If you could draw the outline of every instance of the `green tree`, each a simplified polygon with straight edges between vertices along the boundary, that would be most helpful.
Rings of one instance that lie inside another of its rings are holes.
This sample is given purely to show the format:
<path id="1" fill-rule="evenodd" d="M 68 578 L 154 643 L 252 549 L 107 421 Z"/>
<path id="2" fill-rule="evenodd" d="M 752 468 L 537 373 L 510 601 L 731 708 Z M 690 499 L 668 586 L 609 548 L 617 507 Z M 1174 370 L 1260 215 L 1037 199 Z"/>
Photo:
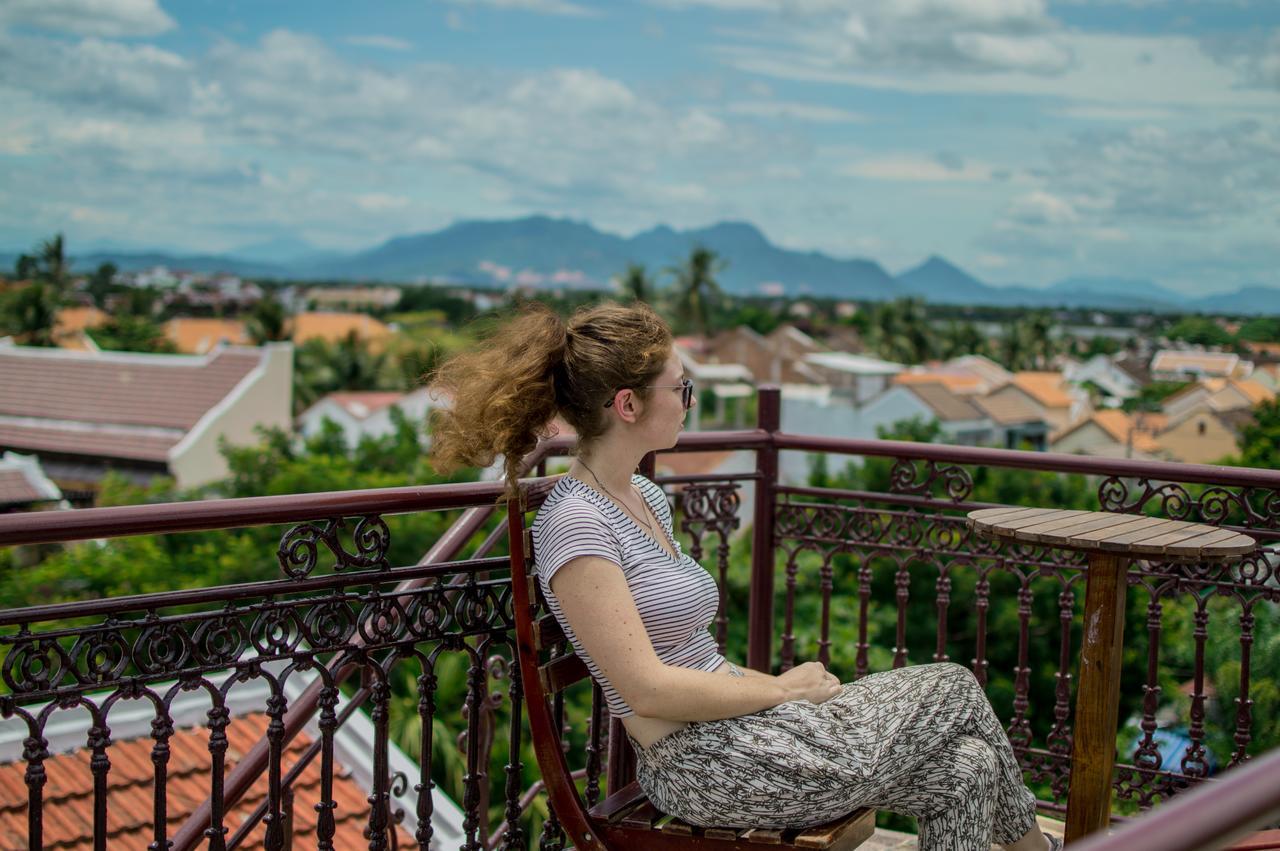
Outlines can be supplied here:
<path id="1" fill-rule="evenodd" d="M 881 357 L 891 361 L 913 364 L 922 363 L 935 354 L 935 334 L 929 323 L 924 301 L 917 298 L 906 298 L 877 304 L 872 307 L 866 325 L 866 337 L 869 346 Z"/>
<path id="2" fill-rule="evenodd" d="M 48 347 L 54 346 L 54 331 L 58 312 L 64 304 L 63 296 L 56 288 L 44 281 L 38 280 L 27 285 L 3 294 L 0 298 L 0 327 L 5 335 L 11 335 L 19 344 Z"/>
<path id="3" fill-rule="evenodd" d="M 108 296 L 120 291 L 124 288 L 114 282 L 118 272 L 118 268 L 113 262 L 103 262 L 90 276 L 86 288 L 96 307 L 101 310 L 106 310 Z"/>
<path id="4" fill-rule="evenodd" d="M 1253 408 L 1253 422 L 1243 428 L 1240 441 L 1240 455 L 1238 461 L 1240 465 L 1269 470 L 1280 470 L 1280 396 Z"/>
<path id="5" fill-rule="evenodd" d="M 696 245 L 683 263 L 669 270 L 675 277 L 674 293 L 676 314 L 684 327 L 693 329 L 706 336 L 712 331 L 712 315 L 722 298 L 722 292 L 716 276 L 722 272 L 727 265 L 714 251 L 701 245 Z"/>
<path id="6" fill-rule="evenodd" d="M 1280 317 L 1255 317 L 1248 320 L 1240 327 L 1237 336 L 1240 340 L 1254 342 L 1280 342 Z"/>
<path id="7" fill-rule="evenodd" d="M 1235 337 L 1212 318 L 1204 316 L 1195 315 L 1183 317 L 1165 333 L 1170 340 L 1181 340 L 1196 345 L 1225 347 L 1234 345 L 1236 341 Z"/>
<path id="8" fill-rule="evenodd" d="M 256 345 L 288 339 L 287 315 L 283 305 L 273 292 L 268 291 L 251 309 L 247 325 L 247 332 Z"/>
<path id="9" fill-rule="evenodd" d="M 41 243 L 38 256 L 40 268 L 39 275 L 56 289 L 59 293 L 63 293 L 68 289 L 70 281 L 70 269 L 71 265 L 66 256 L 64 238 L 60 233 Z"/>
<path id="10" fill-rule="evenodd" d="M 129 287 L 124 290 L 113 314 L 103 325 L 86 331 L 100 348 L 111 350 L 158 353 L 171 353 L 176 351 L 176 347 L 167 337 L 162 326 L 154 319 L 159 298 L 159 291 L 150 287 Z"/>
<path id="11" fill-rule="evenodd" d="M 295 407 L 300 412 L 330 392 L 340 391 L 402 390 L 406 388 L 397 364 L 386 351 L 375 351 L 353 332 L 333 344 L 319 339 L 310 339 L 295 349 L 294 364 L 294 393 Z"/>
<path id="12" fill-rule="evenodd" d="M 637 302 L 650 303 L 656 294 L 656 288 L 655 283 L 643 264 L 635 263 L 629 263 L 620 281 L 620 286 L 623 296 Z"/>

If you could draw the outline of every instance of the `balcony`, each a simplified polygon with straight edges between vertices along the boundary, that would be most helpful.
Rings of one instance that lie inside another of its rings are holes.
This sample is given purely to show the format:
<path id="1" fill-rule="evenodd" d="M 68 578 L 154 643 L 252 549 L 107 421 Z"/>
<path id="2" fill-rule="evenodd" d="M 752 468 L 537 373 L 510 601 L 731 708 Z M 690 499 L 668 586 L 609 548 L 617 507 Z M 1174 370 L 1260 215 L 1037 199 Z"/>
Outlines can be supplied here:
<path id="1" fill-rule="evenodd" d="M 0 824 L 26 848 L 65 847 L 66 772 L 82 776 L 80 839 L 93 847 L 344 848 L 353 818 L 366 847 L 563 848 L 566 840 L 545 800 L 519 704 L 509 572 L 497 483 L 468 484 L 41 513 L 0 518 L 0 545 L 26 545 L 261 526 L 276 527 L 278 578 L 249 583 L 0 611 L 0 729 L 21 745 L 0 752 L 11 773 L 0 777 Z M 1120 716 L 1111 808 L 1118 821 L 1135 817 L 1275 746 L 1277 582 L 1280 547 L 1280 472 L 885 441 L 846 441 L 782 433 L 777 428 L 778 392 L 762 388 L 756 429 L 685 434 L 675 452 L 744 450 L 755 454 L 755 468 L 737 474 L 657 476 L 672 497 L 686 549 L 719 581 L 722 605 L 712 628 L 723 653 L 774 672 L 817 658 L 846 680 L 889 667 L 944 660 L 970 665 L 989 694 L 1045 813 L 1065 816 L 1077 722 L 1074 699 L 1087 569 L 1080 554 L 978 539 L 965 528 L 965 512 L 1010 501 L 1152 515 L 1238 529 L 1259 540 L 1257 554 L 1220 565 L 1136 562 L 1130 570 Z M 588 802 L 631 779 L 631 755 L 588 688 L 559 705 Z M 445 530 L 416 564 L 392 564 L 389 555 L 398 514 L 440 512 Z M 779 452 L 812 452 L 832 471 L 860 461 L 859 471 L 816 488 L 779 482 Z M 569 444 L 551 440 L 528 459 L 531 506 L 547 491 L 546 469 Z M 181 770 L 179 703 L 196 726 L 204 762 Z M 145 743 L 127 752 L 116 720 L 130 711 L 147 719 Z M 133 817 L 115 799 L 126 772 L 150 809 Z M 1248 817 L 1228 805 L 1194 816 L 1229 831 Z M 59 724 L 78 744 L 73 766 L 51 741 Z M 343 737 L 366 748 L 362 767 L 340 759 Z M 356 782 L 365 802 L 339 792 Z"/>

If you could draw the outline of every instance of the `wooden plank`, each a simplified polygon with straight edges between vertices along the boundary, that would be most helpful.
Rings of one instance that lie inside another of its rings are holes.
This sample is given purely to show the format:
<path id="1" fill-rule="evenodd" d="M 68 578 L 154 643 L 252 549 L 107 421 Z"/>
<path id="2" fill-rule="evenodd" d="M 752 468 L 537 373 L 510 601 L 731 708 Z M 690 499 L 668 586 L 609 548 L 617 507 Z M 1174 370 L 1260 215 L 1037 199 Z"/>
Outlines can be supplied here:
<path id="1" fill-rule="evenodd" d="M 1127 523 L 1109 527 L 1103 527 L 1071 535 L 1067 540 L 1067 544 L 1074 546 L 1084 546 L 1095 545 L 1116 535 L 1137 531 L 1162 522 L 1159 518 L 1127 515 L 1131 518 Z"/>
<path id="2" fill-rule="evenodd" d="M 1256 549 L 1256 540 L 1229 529 L 1219 529 L 1215 532 L 1163 547 L 1163 554 L 1170 557 L 1193 559 L 1215 560 L 1248 553 Z"/>
<path id="3" fill-rule="evenodd" d="M 655 821 L 659 819 L 663 814 L 658 810 L 646 799 L 623 816 L 620 821 L 621 827 L 632 829 L 651 829 Z"/>
<path id="4" fill-rule="evenodd" d="M 680 836 L 694 836 L 694 830 L 693 826 L 677 818 L 674 818 L 662 827 L 662 832 Z"/>
<path id="5" fill-rule="evenodd" d="M 1135 550 L 1140 547 L 1144 552 L 1162 552 L 1169 545 L 1197 537 L 1215 529 L 1215 527 L 1199 524 L 1182 523 L 1179 527 L 1160 535 L 1138 541 L 1134 543 Z"/>
<path id="6" fill-rule="evenodd" d="M 1155 518 L 1159 521 L 1149 526 L 1128 533 L 1118 534 L 1114 537 L 1098 542 L 1099 549 L 1107 551 L 1125 551 L 1133 544 L 1141 540 L 1161 534 L 1176 527 L 1181 521 Z"/>
<path id="7" fill-rule="evenodd" d="M 1016 540 L 1053 545 L 1062 545 L 1073 535 L 1092 530 L 1122 525 L 1128 521 L 1124 515 L 1091 512 L 1087 515 L 1062 522 L 1019 530 L 1013 534 Z"/>
<path id="8" fill-rule="evenodd" d="M 1038 513 L 1005 522 L 1000 522 L 989 524 L 989 528 L 993 533 L 1009 536 L 1016 531 L 1037 525 L 1064 522 L 1080 516 L 1094 513 L 1089 511 L 1073 510 L 1046 509 Z"/>
<path id="9" fill-rule="evenodd" d="M 793 841 L 795 846 L 800 848 L 821 849 L 825 851 L 849 851 L 861 844 L 875 832 L 875 811 L 868 808 L 860 808 L 842 819 L 812 828 L 807 829 L 797 835 Z"/>
<path id="10" fill-rule="evenodd" d="M 780 845 L 782 842 L 783 831 L 776 829 L 753 828 L 747 831 L 743 834 L 742 839 L 748 842 L 765 845 Z"/>
<path id="11" fill-rule="evenodd" d="M 743 831 L 736 829 L 720 827 L 709 827 L 704 829 L 704 836 L 710 839 L 724 841 L 732 841 L 736 842 Z"/>
<path id="12" fill-rule="evenodd" d="M 594 819 L 615 823 L 620 820 L 623 814 L 642 801 L 647 801 L 647 796 L 637 781 L 632 781 L 589 810 L 589 815 Z"/>
<path id="13" fill-rule="evenodd" d="M 582 680 L 590 677 L 590 673 L 584 662 L 573 652 L 569 652 L 554 659 L 538 668 L 539 677 L 545 691 L 549 694 L 554 694 Z"/>
<path id="14" fill-rule="evenodd" d="M 534 647 L 539 651 L 547 650 L 564 641 L 566 638 L 561 627 L 553 614 L 547 613 L 534 622 Z"/>
<path id="15" fill-rule="evenodd" d="M 979 521 L 985 523 L 994 523 L 997 519 L 1008 521 L 1016 519 L 1020 516 L 1024 516 L 1034 513 L 1040 513 L 1050 509 L 1031 507 L 1003 506 L 998 508 L 980 509 L 969 512 L 966 516 L 970 521 Z"/>
<path id="16" fill-rule="evenodd" d="M 1055 546 L 1065 546 L 1070 537 L 1098 529 L 1110 529 L 1115 526 L 1124 526 L 1130 519 L 1122 514 L 1103 514 L 1099 512 L 1090 512 L 1087 517 L 1076 517 L 1074 521 L 1048 529 L 1044 527 L 1035 527 L 1014 532 L 1015 539 L 1035 544 L 1043 544 Z"/>

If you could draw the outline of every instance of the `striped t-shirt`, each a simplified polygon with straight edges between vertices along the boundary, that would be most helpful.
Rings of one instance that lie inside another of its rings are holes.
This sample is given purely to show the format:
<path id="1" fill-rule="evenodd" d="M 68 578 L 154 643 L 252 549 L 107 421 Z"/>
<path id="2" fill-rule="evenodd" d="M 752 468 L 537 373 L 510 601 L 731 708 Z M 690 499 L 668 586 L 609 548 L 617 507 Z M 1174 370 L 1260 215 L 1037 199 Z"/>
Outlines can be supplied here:
<path id="1" fill-rule="evenodd" d="M 725 661 L 708 629 L 718 610 L 718 588 L 709 573 L 683 552 L 673 536 L 671 511 L 661 488 L 641 475 L 632 477 L 677 555 L 675 559 L 644 529 L 610 499 L 581 480 L 565 474 L 548 495 L 532 526 L 535 568 L 545 599 L 568 639 L 601 688 L 614 717 L 635 715 L 590 657 L 565 619 L 557 599 L 550 589 L 550 580 L 557 570 L 572 559 L 583 556 L 597 556 L 620 566 L 652 645 L 659 659 L 665 664 L 711 671 Z"/>

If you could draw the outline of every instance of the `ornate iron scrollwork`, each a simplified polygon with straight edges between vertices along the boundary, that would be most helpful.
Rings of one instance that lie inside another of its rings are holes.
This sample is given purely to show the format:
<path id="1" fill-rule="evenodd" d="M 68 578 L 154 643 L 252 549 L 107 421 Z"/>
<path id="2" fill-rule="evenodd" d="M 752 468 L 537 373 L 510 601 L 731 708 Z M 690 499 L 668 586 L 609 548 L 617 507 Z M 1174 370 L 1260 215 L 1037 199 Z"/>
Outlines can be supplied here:
<path id="1" fill-rule="evenodd" d="M 934 498 L 933 489 L 940 480 L 946 497 L 953 502 L 960 502 L 969 497 L 974 487 L 971 475 L 965 468 L 952 464 L 939 465 L 931 460 L 924 461 L 922 467 L 918 467 L 913 459 L 897 458 L 890 472 L 890 489 L 892 493 L 919 495 Z"/>
<path id="2" fill-rule="evenodd" d="M 346 550 L 338 534 L 347 526 L 345 518 L 330 518 L 322 526 L 309 522 L 295 525 L 284 533 L 277 551 L 277 558 L 284 574 L 294 580 L 309 577 L 317 568 L 319 559 L 319 545 L 323 544 L 335 558 L 333 569 L 339 571 L 354 569 L 389 569 L 390 565 L 386 557 L 390 546 L 390 531 L 379 515 L 365 515 L 358 520 L 352 532 L 353 552 Z"/>

